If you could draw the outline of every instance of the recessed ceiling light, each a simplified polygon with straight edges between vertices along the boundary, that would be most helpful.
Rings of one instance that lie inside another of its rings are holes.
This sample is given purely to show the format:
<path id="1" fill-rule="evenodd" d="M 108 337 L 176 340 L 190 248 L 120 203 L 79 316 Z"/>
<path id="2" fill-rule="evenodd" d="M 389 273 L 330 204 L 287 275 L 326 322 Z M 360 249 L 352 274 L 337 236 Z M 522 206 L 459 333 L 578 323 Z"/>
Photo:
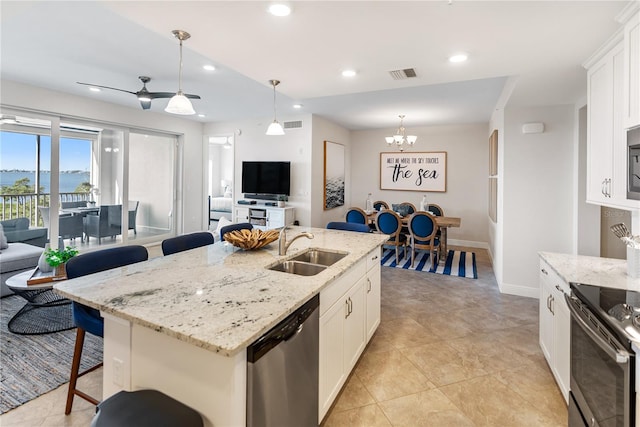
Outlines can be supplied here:
<path id="1" fill-rule="evenodd" d="M 300 109 L 304 106 L 301 104 L 294 104 L 293 107 L 295 109 Z"/>
<path id="2" fill-rule="evenodd" d="M 453 63 L 458 63 L 466 61 L 468 59 L 468 55 L 464 53 L 458 53 L 460 54 L 456 54 L 449 57 L 449 61 Z"/>
<path id="3" fill-rule="evenodd" d="M 356 76 L 356 72 L 357 71 L 348 69 L 349 70 L 346 70 L 342 71 L 342 76 L 345 77 L 352 77 Z"/>
<path id="4" fill-rule="evenodd" d="M 276 3 L 278 4 L 273 4 L 269 6 L 269 11 L 272 15 L 280 17 L 288 16 L 291 12 L 291 8 L 287 5 L 286 4 Z"/>
<path id="5" fill-rule="evenodd" d="M 203 69 L 209 71 L 215 71 L 216 69 L 214 65 L 206 64 L 207 65 L 203 65 Z"/>
<path id="6" fill-rule="evenodd" d="M 92 87 L 90 87 L 89 90 L 93 92 L 100 92 L 101 90 L 100 88 Z"/>

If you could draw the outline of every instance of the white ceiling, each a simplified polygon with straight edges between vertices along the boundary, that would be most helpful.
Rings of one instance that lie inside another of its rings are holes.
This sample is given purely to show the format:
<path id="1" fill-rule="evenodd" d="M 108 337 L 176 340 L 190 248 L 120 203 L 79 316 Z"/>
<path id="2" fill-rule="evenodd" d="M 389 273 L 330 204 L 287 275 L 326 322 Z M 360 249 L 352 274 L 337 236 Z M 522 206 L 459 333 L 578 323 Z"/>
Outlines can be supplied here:
<path id="1" fill-rule="evenodd" d="M 586 73 L 581 64 L 621 26 L 614 19 L 628 2 L 610 1 L 307 1 L 288 2 L 294 10 L 289 17 L 278 18 L 267 13 L 268 2 L 244 1 L 67 1 L 4 1 L 0 1 L 1 29 L 1 78 L 140 109 L 136 96 L 116 91 L 89 92 L 79 81 L 136 91 L 143 87 L 137 77 L 144 74 L 153 78 L 147 86 L 150 91 L 177 91 L 179 43 L 170 32 L 175 29 L 187 30 L 193 36 L 184 43 L 183 91 L 203 97 L 193 101 L 194 108 L 206 118 L 189 117 L 196 121 L 211 122 L 272 117 L 272 90 L 267 80 L 278 79 L 278 117 L 316 113 L 350 129 L 395 128 L 400 114 L 406 114 L 405 126 L 487 122 L 509 77 L 516 81 L 509 105 L 519 106 L 572 104 L 586 94 Z M 416 79 L 392 80 L 388 71 L 413 67 L 419 75 Z M 462 51 L 469 54 L 469 60 L 461 65 L 447 62 L 448 55 Z M 151 111 L 163 112 L 167 99 L 153 100 Z M 359 71 L 355 78 L 345 79 L 339 73 L 347 67 Z M 201 68 L 206 62 L 218 67 L 210 73 Z M 291 108 L 295 102 L 303 104 L 301 111 Z"/>

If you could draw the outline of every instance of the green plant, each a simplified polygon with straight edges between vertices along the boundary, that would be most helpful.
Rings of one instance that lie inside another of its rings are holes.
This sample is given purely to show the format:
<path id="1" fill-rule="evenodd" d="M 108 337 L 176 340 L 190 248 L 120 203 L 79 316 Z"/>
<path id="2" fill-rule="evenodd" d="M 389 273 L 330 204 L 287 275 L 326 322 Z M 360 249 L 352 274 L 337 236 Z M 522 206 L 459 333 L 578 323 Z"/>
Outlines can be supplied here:
<path id="1" fill-rule="evenodd" d="M 46 250 L 45 255 L 46 262 L 52 267 L 56 267 L 62 264 L 64 264 L 70 259 L 79 253 L 79 252 L 76 248 L 71 246 L 67 246 L 66 248 L 60 249 L 54 249 L 50 248 Z"/>

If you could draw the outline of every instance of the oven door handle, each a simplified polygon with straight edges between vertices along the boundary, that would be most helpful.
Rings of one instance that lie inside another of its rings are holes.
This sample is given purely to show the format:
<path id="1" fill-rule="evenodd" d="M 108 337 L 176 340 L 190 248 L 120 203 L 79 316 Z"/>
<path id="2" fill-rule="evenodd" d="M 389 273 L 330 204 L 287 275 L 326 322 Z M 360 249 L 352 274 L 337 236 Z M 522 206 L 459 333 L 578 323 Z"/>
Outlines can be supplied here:
<path id="1" fill-rule="evenodd" d="M 579 325 L 584 331 L 605 353 L 619 364 L 623 365 L 629 363 L 630 355 L 627 351 L 621 350 L 617 350 L 596 333 L 588 324 L 579 311 L 574 306 L 572 300 L 576 300 L 578 299 L 565 293 L 564 296 L 569 309 L 572 315 L 576 320 Z"/>

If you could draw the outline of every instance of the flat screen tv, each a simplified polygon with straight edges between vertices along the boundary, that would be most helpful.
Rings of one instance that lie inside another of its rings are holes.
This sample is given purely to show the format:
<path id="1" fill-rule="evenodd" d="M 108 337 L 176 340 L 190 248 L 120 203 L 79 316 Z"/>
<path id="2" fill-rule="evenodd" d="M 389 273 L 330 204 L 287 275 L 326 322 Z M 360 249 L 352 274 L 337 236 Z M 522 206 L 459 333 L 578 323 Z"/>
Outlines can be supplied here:
<path id="1" fill-rule="evenodd" d="M 278 161 L 243 161 L 242 168 L 242 192 L 251 194 L 280 195 L 290 195 L 290 162 Z"/>

